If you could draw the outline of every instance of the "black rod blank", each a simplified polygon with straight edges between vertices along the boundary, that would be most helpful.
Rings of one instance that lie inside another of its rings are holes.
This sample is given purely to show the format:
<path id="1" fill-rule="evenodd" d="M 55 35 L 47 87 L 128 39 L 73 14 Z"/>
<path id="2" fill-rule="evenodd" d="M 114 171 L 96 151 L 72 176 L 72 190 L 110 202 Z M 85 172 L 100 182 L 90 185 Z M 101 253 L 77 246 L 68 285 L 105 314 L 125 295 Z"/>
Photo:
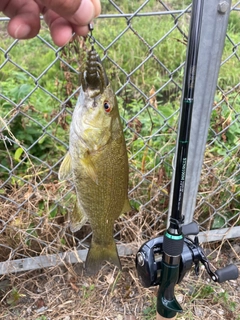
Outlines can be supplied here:
<path id="1" fill-rule="evenodd" d="M 177 221 L 181 223 L 183 222 L 182 207 L 184 190 L 187 162 L 188 151 L 190 134 L 194 95 L 196 72 L 200 38 L 203 6 L 203 0 L 193 0 L 191 22 L 189 36 L 188 51 L 186 63 L 185 76 L 183 92 L 183 96 L 178 140 L 177 149 L 174 184 L 171 211 L 171 221 Z M 170 226 L 174 229 L 174 224 Z"/>

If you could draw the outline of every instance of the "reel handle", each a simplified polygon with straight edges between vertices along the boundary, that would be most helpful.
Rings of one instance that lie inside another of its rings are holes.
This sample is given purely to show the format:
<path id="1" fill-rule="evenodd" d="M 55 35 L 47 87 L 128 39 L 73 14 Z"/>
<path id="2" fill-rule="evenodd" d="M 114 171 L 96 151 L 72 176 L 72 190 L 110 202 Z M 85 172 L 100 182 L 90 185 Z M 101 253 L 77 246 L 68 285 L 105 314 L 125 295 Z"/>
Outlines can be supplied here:
<path id="1" fill-rule="evenodd" d="M 236 265 L 232 264 L 229 265 L 221 269 L 216 270 L 215 273 L 217 277 L 217 282 L 220 283 L 230 280 L 234 280 L 238 278 L 239 274 L 239 271 Z"/>

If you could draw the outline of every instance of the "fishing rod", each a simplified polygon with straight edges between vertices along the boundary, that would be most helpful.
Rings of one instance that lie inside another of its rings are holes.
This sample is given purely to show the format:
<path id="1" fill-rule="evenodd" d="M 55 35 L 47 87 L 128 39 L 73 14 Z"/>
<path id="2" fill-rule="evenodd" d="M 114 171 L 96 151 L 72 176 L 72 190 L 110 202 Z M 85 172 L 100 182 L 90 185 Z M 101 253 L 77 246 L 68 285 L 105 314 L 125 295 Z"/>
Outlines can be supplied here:
<path id="1" fill-rule="evenodd" d="M 150 240 L 144 243 L 139 250 L 136 257 L 136 266 L 139 278 L 144 287 L 159 286 L 157 297 L 157 320 L 168 319 L 175 319 L 177 313 L 183 311 L 174 294 L 175 285 L 181 282 L 188 271 L 195 265 L 195 271 L 198 276 L 199 270 L 199 261 L 204 265 L 208 273 L 213 281 L 221 283 L 228 280 L 237 279 L 238 275 L 238 268 L 232 264 L 213 272 L 207 258 L 203 250 L 199 245 L 199 241 L 197 236 L 199 232 L 199 228 L 198 224 L 194 222 L 184 225 L 184 216 L 182 212 L 182 208 L 186 173 L 192 116 L 194 101 L 195 84 L 202 20 L 204 0 L 193 0 L 192 5 L 192 10 L 187 53 L 181 110 L 181 114 L 175 164 L 175 172 L 172 191 L 172 195 L 170 203 L 170 223 L 168 228 L 164 235 Z M 190 235 L 196 236 L 193 241 L 188 236 Z"/>

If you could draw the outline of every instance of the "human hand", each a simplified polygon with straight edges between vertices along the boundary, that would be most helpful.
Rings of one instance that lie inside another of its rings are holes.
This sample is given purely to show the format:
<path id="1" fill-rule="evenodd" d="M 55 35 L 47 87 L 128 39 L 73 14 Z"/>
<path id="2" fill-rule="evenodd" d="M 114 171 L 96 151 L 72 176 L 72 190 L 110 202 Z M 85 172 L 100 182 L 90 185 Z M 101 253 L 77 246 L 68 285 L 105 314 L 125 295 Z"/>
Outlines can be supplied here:
<path id="1" fill-rule="evenodd" d="M 73 32 L 79 35 L 85 36 L 88 32 L 88 25 L 92 20 L 94 18 L 100 14 L 101 10 L 100 0 L 0 0 L 0 12 L 2 11 L 6 16 L 10 17 L 10 21 L 8 25 L 8 32 L 11 37 L 18 39 L 27 39 L 35 37 L 38 33 L 40 29 L 40 14 L 42 13 L 49 28 L 53 40 L 56 45 L 61 46 L 65 45 L 70 39 Z"/>

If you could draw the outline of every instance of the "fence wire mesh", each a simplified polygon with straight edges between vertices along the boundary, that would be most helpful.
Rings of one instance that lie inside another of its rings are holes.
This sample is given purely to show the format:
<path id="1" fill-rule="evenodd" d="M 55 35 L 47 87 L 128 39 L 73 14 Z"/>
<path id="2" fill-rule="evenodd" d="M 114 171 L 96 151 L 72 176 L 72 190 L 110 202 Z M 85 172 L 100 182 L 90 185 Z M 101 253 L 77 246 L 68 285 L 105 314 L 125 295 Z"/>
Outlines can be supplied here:
<path id="1" fill-rule="evenodd" d="M 20 41 L 11 39 L 6 33 L 7 19 L 2 17 L 0 23 L 1 40 L 0 45 L 0 120 L 1 124 L 0 139 L 1 156 L 0 173 L 0 261 L 11 260 L 66 251 L 73 248 L 82 249 L 88 246 L 92 232 L 88 224 L 75 234 L 70 233 L 69 218 L 75 198 L 74 188 L 71 181 L 58 182 L 59 166 L 68 148 L 68 133 L 72 113 L 79 91 L 79 72 L 83 69 L 88 42 L 78 36 L 62 49 L 55 46 L 44 23 L 39 35 L 32 40 Z M 116 94 L 123 123 L 129 158 L 130 170 L 129 195 L 133 210 L 115 221 L 115 238 L 120 243 L 140 243 L 162 232 L 166 225 L 172 170 L 172 162 L 175 148 L 179 110 L 186 52 L 186 45 L 190 16 L 190 1 L 140 1 L 111 1 L 102 1 L 102 14 L 95 24 L 94 36 L 96 40 L 96 49 L 101 57 Z M 240 192 L 239 140 L 240 128 L 240 84 L 239 79 L 240 69 L 239 56 L 240 32 L 240 2 L 234 1 L 232 6 L 225 45 L 212 114 L 211 122 L 194 218 L 198 221 L 202 230 L 239 226 Z"/>

